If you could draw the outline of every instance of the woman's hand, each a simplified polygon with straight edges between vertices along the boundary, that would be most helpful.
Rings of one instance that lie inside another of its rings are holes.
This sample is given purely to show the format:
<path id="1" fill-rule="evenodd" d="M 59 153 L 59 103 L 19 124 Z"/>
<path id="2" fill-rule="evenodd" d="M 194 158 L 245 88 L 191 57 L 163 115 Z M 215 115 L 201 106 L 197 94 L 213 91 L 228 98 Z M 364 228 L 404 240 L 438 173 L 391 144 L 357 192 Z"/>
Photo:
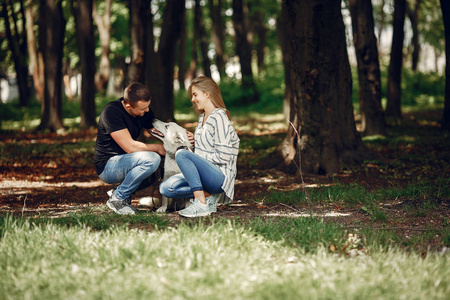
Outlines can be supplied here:
<path id="1" fill-rule="evenodd" d="M 186 131 L 188 138 L 189 142 L 194 146 L 195 146 L 195 142 L 194 135 L 192 132 L 186 130 Z"/>

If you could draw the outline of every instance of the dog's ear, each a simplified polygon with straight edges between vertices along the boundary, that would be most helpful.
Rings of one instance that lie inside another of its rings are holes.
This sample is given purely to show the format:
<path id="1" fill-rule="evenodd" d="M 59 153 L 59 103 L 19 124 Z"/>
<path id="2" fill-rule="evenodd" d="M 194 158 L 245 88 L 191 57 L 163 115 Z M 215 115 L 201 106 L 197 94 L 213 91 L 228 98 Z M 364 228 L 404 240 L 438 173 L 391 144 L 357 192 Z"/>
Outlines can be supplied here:
<path id="1" fill-rule="evenodd" d="M 175 139 L 177 143 L 180 143 L 181 144 L 186 142 L 186 140 L 184 136 L 179 132 L 177 132 L 176 135 Z"/>

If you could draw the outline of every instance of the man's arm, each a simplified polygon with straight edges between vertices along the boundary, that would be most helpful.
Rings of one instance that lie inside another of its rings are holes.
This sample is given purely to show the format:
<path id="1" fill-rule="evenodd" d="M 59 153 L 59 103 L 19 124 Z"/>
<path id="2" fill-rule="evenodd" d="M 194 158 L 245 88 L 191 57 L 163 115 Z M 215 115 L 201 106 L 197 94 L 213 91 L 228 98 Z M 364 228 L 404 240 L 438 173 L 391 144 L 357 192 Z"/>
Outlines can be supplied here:
<path id="1" fill-rule="evenodd" d="M 161 155 L 165 155 L 166 153 L 164 148 L 162 144 L 146 144 L 139 141 L 133 140 L 127 128 L 121 130 L 115 131 L 110 134 L 116 143 L 127 153 L 131 153 L 141 151 L 151 151 L 156 152 Z"/>

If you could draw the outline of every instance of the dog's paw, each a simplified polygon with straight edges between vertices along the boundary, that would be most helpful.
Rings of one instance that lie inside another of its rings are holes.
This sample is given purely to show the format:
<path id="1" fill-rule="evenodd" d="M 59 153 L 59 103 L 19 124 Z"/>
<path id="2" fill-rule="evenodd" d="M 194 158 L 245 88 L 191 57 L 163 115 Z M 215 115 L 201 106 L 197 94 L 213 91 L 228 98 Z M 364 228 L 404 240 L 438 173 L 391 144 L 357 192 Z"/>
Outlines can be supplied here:
<path id="1" fill-rule="evenodd" d="M 167 206 L 165 207 L 163 206 L 159 208 L 156 210 L 156 213 L 166 213 L 167 211 Z"/>

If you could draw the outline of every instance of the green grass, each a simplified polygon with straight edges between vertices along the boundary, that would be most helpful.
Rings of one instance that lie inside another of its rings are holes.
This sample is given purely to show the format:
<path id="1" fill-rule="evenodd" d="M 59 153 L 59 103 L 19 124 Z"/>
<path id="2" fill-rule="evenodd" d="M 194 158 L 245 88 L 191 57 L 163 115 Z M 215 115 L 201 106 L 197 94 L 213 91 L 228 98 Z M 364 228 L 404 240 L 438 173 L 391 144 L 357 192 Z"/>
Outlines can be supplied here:
<path id="1" fill-rule="evenodd" d="M 268 223 L 257 219 L 253 224 L 243 225 L 236 222 L 221 220 L 206 225 L 199 221 L 186 222 L 166 230 L 131 230 L 124 227 L 114 227 L 104 230 L 95 230 L 81 224 L 74 226 L 62 226 L 51 222 L 37 224 L 29 220 L 7 217 L 2 221 L 0 240 L 0 299 L 6 299 L 285 299 L 447 299 L 450 289 L 450 257 L 431 253 L 423 259 L 419 253 L 406 253 L 393 247 L 385 249 L 379 244 L 371 245 L 361 233 L 351 233 L 333 225 L 326 224 L 316 219 L 292 220 L 282 219 L 278 222 Z"/>

